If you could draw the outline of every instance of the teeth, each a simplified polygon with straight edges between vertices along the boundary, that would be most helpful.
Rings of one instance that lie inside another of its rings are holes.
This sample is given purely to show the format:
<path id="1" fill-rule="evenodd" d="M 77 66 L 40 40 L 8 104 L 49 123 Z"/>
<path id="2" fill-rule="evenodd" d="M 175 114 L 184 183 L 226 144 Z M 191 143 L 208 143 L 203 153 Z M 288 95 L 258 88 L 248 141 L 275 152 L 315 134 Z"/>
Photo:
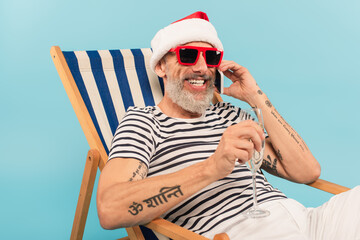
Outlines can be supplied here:
<path id="1" fill-rule="evenodd" d="M 198 80 L 192 79 L 187 81 L 189 82 L 189 83 L 196 86 L 202 86 L 205 82 L 205 80 Z"/>

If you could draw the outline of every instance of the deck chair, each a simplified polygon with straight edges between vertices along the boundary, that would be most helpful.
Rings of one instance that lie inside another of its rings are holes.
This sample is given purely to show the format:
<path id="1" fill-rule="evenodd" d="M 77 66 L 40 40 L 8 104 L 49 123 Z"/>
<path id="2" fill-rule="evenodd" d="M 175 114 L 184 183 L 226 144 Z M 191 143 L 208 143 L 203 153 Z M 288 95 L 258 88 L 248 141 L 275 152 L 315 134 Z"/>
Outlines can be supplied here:
<path id="1" fill-rule="evenodd" d="M 149 59 L 152 53 L 151 48 L 137 49 L 84 51 L 63 51 L 57 46 L 53 46 L 50 51 L 54 63 L 89 144 L 90 148 L 87 155 L 83 176 L 70 240 L 82 239 L 96 175 L 98 167 L 102 171 L 106 163 L 113 135 L 128 106 L 145 106 L 158 104 L 163 96 L 164 88 L 162 80 L 151 71 L 149 65 Z M 145 239 L 174 239 L 205 240 L 206 238 L 172 223 L 163 219 L 156 219 L 143 226 L 137 226 L 126 229 L 128 236 L 122 239 L 140 240 Z M 333 194 L 337 194 L 348 190 L 348 188 L 320 179 L 309 185 Z M 222 240 L 228 239 L 226 234 L 220 233 L 213 239 Z M 222 101 L 221 96 L 215 92 L 213 102 Z"/>

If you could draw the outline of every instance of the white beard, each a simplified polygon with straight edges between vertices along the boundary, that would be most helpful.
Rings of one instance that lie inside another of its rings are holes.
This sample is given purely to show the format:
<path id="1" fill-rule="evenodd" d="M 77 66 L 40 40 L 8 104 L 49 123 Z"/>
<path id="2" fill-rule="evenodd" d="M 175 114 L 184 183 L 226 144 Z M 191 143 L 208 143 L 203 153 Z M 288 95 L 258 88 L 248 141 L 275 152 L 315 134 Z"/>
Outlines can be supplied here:
<path id="1" fill-rule="evenodd" d="M 185 110 L 194 113 L 203 114 L 210 105 L 211 101 L 213 97 L 215 77 L 206 75 L 201 77 L 205 78 L 210 83 L 205 92 L 197 93 L 193 93 L 188 91 L 184 89 L 184 79 L 195 79 L 200 76 L 194 75 L 186 76 L 182 79 L 173 79 L 168 75 L 168 77 L 165 91 L 166 91 L 170 99 L 175 103 Z M 199 96 L 204 95 L 201 97 Z"/>

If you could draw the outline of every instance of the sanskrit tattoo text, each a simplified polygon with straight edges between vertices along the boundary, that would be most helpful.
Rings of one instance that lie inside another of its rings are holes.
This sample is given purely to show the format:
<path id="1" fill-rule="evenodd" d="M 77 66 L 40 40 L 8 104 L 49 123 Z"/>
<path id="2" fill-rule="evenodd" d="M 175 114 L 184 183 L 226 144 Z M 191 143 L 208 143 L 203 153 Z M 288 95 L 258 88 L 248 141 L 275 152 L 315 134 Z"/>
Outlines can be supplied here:
<path id="1" fill-rule="evenodd" d="M 169 199 L 174 197 L 177 198 L 184 195 L 183 194 L 179 185 L 175 185 L 177 186 L 169 187 L 164 187 L 160 189 L 159 194 L 156 195 L 146 199 L 142 201 L 142 203 L 133 202 L 133 204 L 129 206 L 129 208 L 128 212 L 132 215 L 138 215 L 144 208 L 144 206 L 148 208 L 155 208 L 162 204 L 167 203 Z"/>

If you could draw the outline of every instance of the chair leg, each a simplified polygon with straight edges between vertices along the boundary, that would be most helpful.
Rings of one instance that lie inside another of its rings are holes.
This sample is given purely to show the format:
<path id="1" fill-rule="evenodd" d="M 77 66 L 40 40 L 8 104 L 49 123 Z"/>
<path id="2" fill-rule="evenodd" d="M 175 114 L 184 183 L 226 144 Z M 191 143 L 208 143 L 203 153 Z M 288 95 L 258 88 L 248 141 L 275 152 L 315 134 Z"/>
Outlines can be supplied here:
<path id="1" fill-rule="evenodd" d="M 78 201 L 75 214 L 72 230 L 70 240 L 81 240 L 83 236 L 84 231 L 92 194 L 97 172 L 98 167 L 100 159 L 100 155 L 98 151 L 94 149 L 90 149 L 87 156 L 85 166 L 84 172 L 81 185 Z"/>
<path id="2" fill-rule="evenodd" d="M 128 234 L 129 239 L 132 240 L 145 240 L 144 236 L 143 235 L 139 226 L 133 226 L 135 227 L 126 228 L 126 230 Z"/>

